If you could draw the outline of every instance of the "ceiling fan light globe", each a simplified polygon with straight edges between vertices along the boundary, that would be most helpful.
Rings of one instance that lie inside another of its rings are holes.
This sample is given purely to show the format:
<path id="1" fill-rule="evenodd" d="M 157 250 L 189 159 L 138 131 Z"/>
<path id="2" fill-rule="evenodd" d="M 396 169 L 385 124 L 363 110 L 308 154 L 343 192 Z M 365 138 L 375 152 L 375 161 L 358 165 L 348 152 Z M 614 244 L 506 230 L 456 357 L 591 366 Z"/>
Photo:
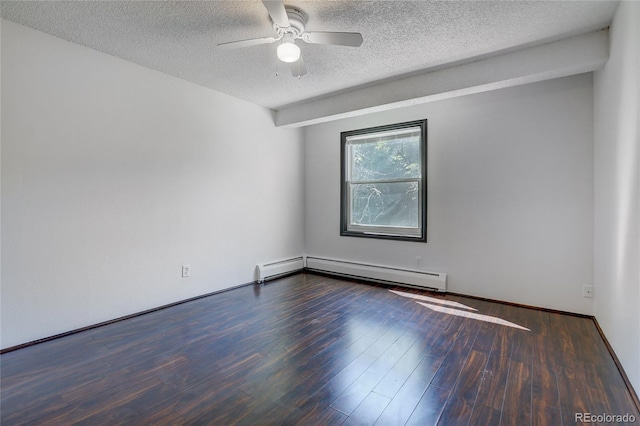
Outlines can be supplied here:
<path id="1" fill-rule="evenodd" d="M 292 42 L 284 42 L 278 46 L 277 51 L 277 57 L 283 62 L 287 63 L 291 63 L 295 62 L 299 59 L 301 54 L 300 49 L 297 45 Z"/>

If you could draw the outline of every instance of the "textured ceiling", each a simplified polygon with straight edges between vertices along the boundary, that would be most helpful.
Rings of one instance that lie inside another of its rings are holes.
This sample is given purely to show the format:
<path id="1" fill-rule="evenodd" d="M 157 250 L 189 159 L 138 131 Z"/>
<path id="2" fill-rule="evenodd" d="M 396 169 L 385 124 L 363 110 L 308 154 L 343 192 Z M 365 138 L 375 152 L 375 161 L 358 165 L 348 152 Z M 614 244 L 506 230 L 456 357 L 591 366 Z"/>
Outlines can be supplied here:
<path id="1" fill-rule="evenodd" d="M 295 6 L 308 14 L 307 31 L 341 31 L 360 32 L 365 40 L 360 48 L 318 45 L 300 43 L 308 74 L 299 79 L 292 77 L 290 71 L 275 58 L 276 43 L 236 50 L 221 50 L 216 48 L 217 43 L 274 35 L 268 14 L 260 0 L 219 0 L 212 1 L 2 1 L 1 12 L 3 18 L 251 102 L 274 109 L 380 81 L 494 53 L 547 42 L 607 27 L 618 4 L 614 1 L 417 1 L 285 0 L 285 4 Z"/>

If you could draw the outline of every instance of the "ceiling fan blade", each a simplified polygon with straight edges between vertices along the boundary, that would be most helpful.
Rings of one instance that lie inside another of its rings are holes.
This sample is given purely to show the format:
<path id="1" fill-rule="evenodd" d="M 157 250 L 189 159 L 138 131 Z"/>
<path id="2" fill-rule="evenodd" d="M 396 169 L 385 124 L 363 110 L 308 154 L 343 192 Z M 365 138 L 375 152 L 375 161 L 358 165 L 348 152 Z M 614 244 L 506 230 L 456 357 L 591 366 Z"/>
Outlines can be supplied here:
<path id="1" fill-rule="evenodd" d="M 340 32 L 307 32 L 301 35 L 303 40 L 308 43 L 323 44 L 338 45 L 355 47 L 359 47 L 363 43 L 363 38 L 360 33 Z"/>
<path id="2" fill-rule="evenodd" d="M 220 43 L 216 44 L 218 48 L 230 50 L 232 49 L 248 47 L 263 44 L 272 43 L 278 40 L 280 38 L 268 37 L 263 37 L 265 38 L 260 38 L 243 40 L 230 42 Z"/>
<path id="3" fill-rule="evenodd" d="M 263 0 L 263 3 L 274 23 L 281 27 L 290 27 L 290 22 L 284 5 L 281 0 Z"/>
<path id="4" fill-rule="evenodd" d="M 291 71 L 293 76 L 298 78 L 306 74 L 307 70 L 303 60 L 302 56 L 300 56 L 299 60 L 295 62 L 289 64 Z"/>

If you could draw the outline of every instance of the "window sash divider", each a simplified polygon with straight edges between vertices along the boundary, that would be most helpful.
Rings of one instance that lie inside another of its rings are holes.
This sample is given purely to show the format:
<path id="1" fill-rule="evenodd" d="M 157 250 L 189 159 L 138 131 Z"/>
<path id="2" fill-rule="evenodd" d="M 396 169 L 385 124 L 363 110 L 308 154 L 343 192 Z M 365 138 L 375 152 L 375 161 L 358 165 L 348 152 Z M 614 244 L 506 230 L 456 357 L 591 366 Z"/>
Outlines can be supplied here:
<path id="1" fill-rule="evenodd" d="M 352 180 L 346 181 L 350 184 L 366 185 L 371 184 L 381 184 L 400 183 L 404 183 L 419 182 L 423 179 L 419 178 L 395 178 L 391 179 L 369 180 Z"/>

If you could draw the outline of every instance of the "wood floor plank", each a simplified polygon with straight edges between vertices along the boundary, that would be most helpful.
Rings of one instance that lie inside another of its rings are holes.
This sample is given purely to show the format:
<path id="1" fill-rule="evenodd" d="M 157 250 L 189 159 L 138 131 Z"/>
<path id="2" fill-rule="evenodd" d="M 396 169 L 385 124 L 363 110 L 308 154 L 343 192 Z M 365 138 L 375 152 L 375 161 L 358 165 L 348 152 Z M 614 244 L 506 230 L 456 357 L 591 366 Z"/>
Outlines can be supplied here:
<path id="1" fill-rule="evenodd" d="M 553 342 L 555 351 L 551 353 L 551 357 L 555 365 L 555 372 L 558 385 L 560 408 L 563 424 L 567 425 L 575 422 L 575 413 L 589 413 L 590 409 L 586 396 L 585 389 L 587 385 L 584 372 L 578 363 L 578 355 L 579 347 L 574 346 L 574 339 L 571 335 L 570 329 L 567 328 L 568 324 L 566 320 L 566 316 L 558 314 L 552 314 L 549 318 L 552 327 L 555 331 L 550 340 Z"/>
<path id="2" fill-rule="evenodd" d="M 214 425 L 219 424 L 221 425 L 242 424 L 243 420 L 249 414 L 248 407 L 252 397 L 238 390 L 236 390 L 223 397 L 217 394 L 210 400 L 200 405 L 195 407 L 187 413 L 180 415 L 186 420 L 181 424 L 190 425 L 200 425 L 209 424 Z M 228 408 L 224 407 L 225 402 L 228 402 Z"/>
<path id="3" fill-rule="evenodd" d="M 389 403 L 391 399 L 382 395 L 373 392 L 370 392 L 366 397 L 350 415 L 343 425 L 354 426 L 366 426 L 373 425 Z"/>
<path id="4" fill-rule="evenodd" d="M 525 425 L 531 423 L 532 410 L 531 409 L 531 381 L 530 364 L 525 362 L 511 361 L 509 368 L 509 375 L 505 392 L 505 398 L 502 410 L 501 425 Z"/>
<path id="5" fill-rule="evenodd" d="M 442 413 L 439 418 L 437 424 L 443 426 L 447 426 L 468 425 L 473 411 L 473 405 L 468 403 L 464 398 L 459 398 L 454 395 L 449 398 Z"/>
<path id="6" fill-rule="evenodd" d="M 290 415 L 283 419 L 280 423 L 286 425 L 342 425 L 347 420 L 348 416 L 329 406 L 311 398 L 295 408 Z"/>
<path id="7" fill-rule="evenodd" d="M 424 356 L 408 378 L 401 387 L 377 421 L 376 424 L 381 426 L 388 425 L 396 425 L 405 424 L 411 416 L 419 403 L 432 380 L 433 377 L 439 369 L 443 360 L 429 356 Z"/>
<path id="8" fill-rule="evenodd" d="M 475 403 L 482 380 L 487 362 L 488 355 L 476 350 L 472 350 L 469 354 L 466 362 L 461 371 L 454 389 L 453 392 L 459 398 L 463 399 L 472 406 Z"/>
<path id="9" fill-rule="evenodd" d="M 376 357 L 366 351 L 378 341 L 381 335 L 385 333 L 391 322 L 386 321 L 367 328 L 365 333 L 354 335 L 354 341 L 341 347 L 334 348 L 333 353 L 326 353 L 319 357 L 312 357 L 303 370 L 312 372 L 303 376 L 291 390 L 282 397 L 283 401 L 294 406 L 298 406 L 310 398 L 320 401 L 327 406 L 354 381 L 375 361 Z"/>
<path id="10" fill-rule="evenodd" d="M 422 396 L 408 420 L 406 424 L 409 425 L 436 425 L 444 409 L 445 405 L 448 400 L 451 392 L 434 386 L 429 386 Z"/>
<path id="11" fill-rule="evenodd" d="M 379 356 L 356 381 L 339 396 L 331 405 L 333 407 L 346 414 L 350 414 L 364 399 L 368 397 L 373 390 L 388 373 L 399 360 L 415 342 L 416 337 L 410 333 L 405 332 L 395 340 L 384 353 Z"/>
<path id="12" fill-rule="evenodd" d="M 467 360 L 468 355 L 472 347 L 479 330 L 472 321 L 467 320 L 457 337 L 449 352 L 444 359 L 442 365 L 433 379 L 432 384 L 446 390 L 453 390 L 456 384 L 463 367 Z"/>
<path id="13" fill-rule="evenodd" d="M 10 425 L 45 424 L 225 424 L 341 425 L 350 424 L 403 425 L 407 424 L 474 425 L 575 425 L 575 412 L 629 413 L 640 417 L 623 380 L 592 320 L 457 296 L 368 284 L 304 273 L 259 285 L 250 285 L 5 354 L 0 356 L 0 423 Z M 450 306 L 444 313 L 419 304 L 413 296 L 427 295 L 432 306 Z M 498 320 L 509 321 L 530 330 L 512 327 Z M 479 314 L 470 318 L 465 312 Z"/>
<path id="14" fill-rule="evenodd" d="M 376 386 L 374 391 L 389 398 L 393 398 L 401 388 L 412 373 L 421 361 L 426 355 L 430 341 L 429 337 L 420 336 L 419 340 L 414 343 L 396 363 Z M 429 331 L 426 336 L 430 336 Z"/>
<path id="15" fill-rule="evenodd" d="M 476 404 L 480 406 L 485 406 L 500 411 L 502 410 L 505 394 L 507 380 L 509 372 L 509 365 L 511 352 L 510 341 L 513 331 L 503 327 L 499 331 L 493 344 L 491 352 L 484 371 L 477 399 Z"/>
<path id="16" fill-rule="evenodd" d="M 144 393 L 149 391 L 162 383 L 156 378 L 152 377 L 150 378 L 145 378 L 140 381 L 133 379 L 114 384 L 110 387 L 106 387 L 95 397 L 90 397 L 84 400 L 69 404 L 71 409 L 55 419 L 54 424 L 75 424 L 77 423 L 94 424 L 120 423 L 115 420 L 120 418 L 126 423 L 125 419 L 132 419 L 140 413 L 135 408 L 128 405 L 127 403 L 135 399 Z"/>
<path id="17" fill-rule="evenodd" d="M 500 423 L 502 412 L 499 410 L 494 409 L 486 406 L 482 406 L 476 403 L 473 408 L 469 421 L 468 425 L 481 426 L 485 425 L 488 426 L 492 426 L 499 425 Z M 559 425 L 556 423 L 549 423 L 546 425 Z"/>
<path id="18" fill-rule="evenodd" d="M 545 335 L 539 335 L 533 338 L 532 351 L 532 424 L 561 424 L 560 415 L 560 406 L 558 385 L 554 363 L 549 358 L 547 354 L 548 348 L 545 347 L 546 339 Z"/>
<path id="19" fill-rule="evenodd" d="M 36 399 L 22 398 L 21 400 L 5 404 L 3 400 L 1 408 L 2 424 L 44 424 L 49 423 L 56 424 L 50 420 L 56 419 L 70 411 L 70 406 L 59 394 L 51 393 L 43 397 Z"/>

